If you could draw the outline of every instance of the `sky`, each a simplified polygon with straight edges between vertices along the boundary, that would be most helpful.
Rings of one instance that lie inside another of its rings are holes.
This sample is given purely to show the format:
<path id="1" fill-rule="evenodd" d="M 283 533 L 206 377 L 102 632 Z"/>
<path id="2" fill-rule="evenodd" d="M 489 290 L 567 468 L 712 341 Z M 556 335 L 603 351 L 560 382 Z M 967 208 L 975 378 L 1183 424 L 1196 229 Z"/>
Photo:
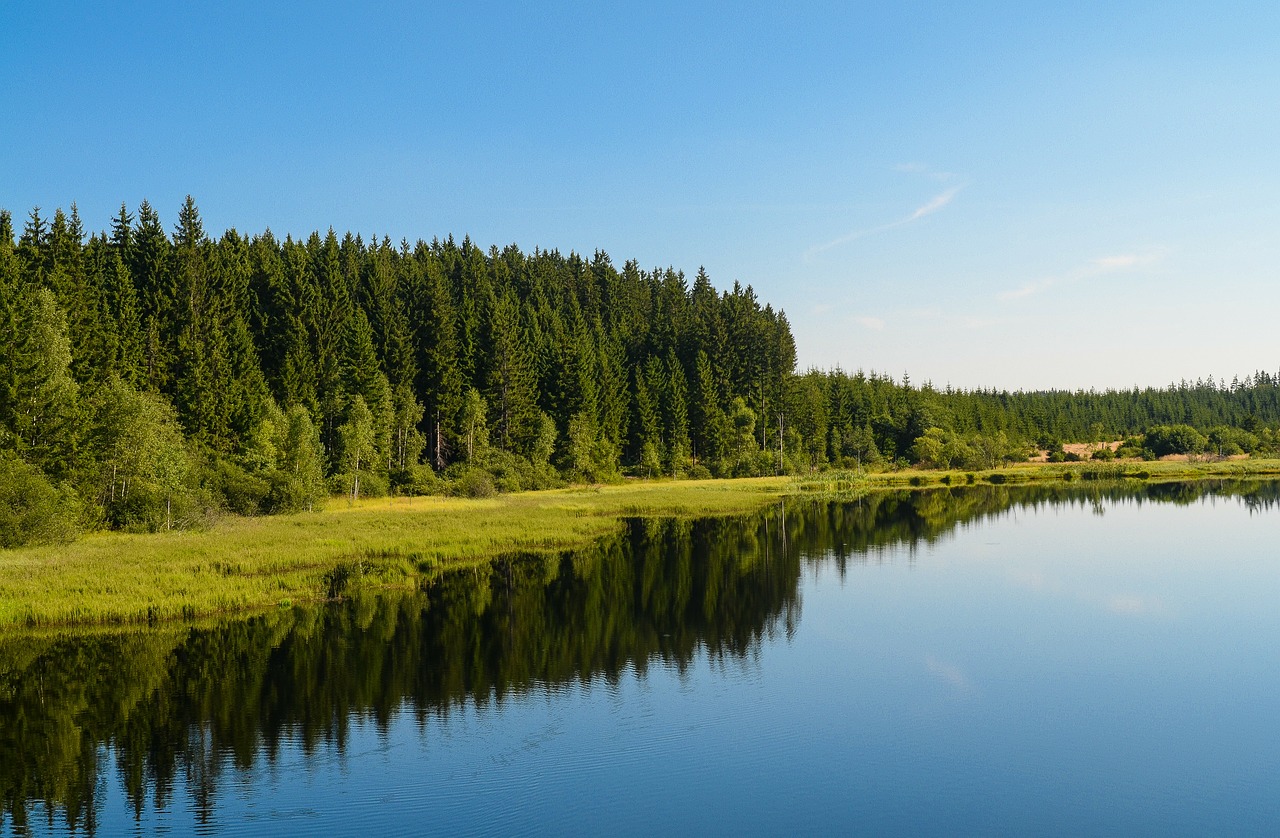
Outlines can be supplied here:
<path id="1" fill-rule="evenodd" d="M 1280 369 L 1280 5 L 1273 2 L 1078 2 L 898 2 L 826 3 L 239 3 L 0 3 L 0 204 L 21 221 L 33 208 L 77 207 L 89 230 L 104 230 L 119 207 L 149 200 L 170 228 L 187 193 L 195 197 L 207 230 L 304 235 L 330 228 L 410 240 L 469 236 L 479 244 L 595 253 L 693 274 L 703 265 L 718 288 L 740 282 L 788 314 L 801 367 L 859 369 L 963 388 L 1124 388 Z"/>

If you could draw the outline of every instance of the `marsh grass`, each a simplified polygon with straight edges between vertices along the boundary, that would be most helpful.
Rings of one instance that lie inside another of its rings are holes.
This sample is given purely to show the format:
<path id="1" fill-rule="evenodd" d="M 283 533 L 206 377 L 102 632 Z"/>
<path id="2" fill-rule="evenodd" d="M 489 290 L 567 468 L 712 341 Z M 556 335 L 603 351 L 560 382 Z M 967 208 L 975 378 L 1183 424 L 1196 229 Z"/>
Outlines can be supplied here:
<path id="1" fill-rule="evenodd" d="M 334 500 L 324 512 L 255 518 L 227 517 L 203 531 L 154 534 L 98 534 L 69 545 L 0 551 L 0 627 L 98 623 L 155 622 L 298 603 L 343 595 L 368 587 L 413 586 L 447 566 L 483 561 L 505 552 L 561 549 L 589 542 L 615 530 L 628 515 L 707 516 L 744 513 L 759 507 L 787 487 L 785 478 L 748 480 L 634 483 L 515 494 L 480 500 L 432 497 L 366 500 L 351 504 Z"/>
<path id="2" fill-rule="evenodd" d="M 1027 464 L 980 472 L 910 470 L 880 473 L 831 472 L 798 478 L 640 482 L 503 495 L 486 499 L 429 497 L 365 500 L 353 504 L 334 499 L 323 512 L 254 518 L 226 517 L 205 530 L 154 534 L 103 533 L 66 545 L 0 551 L 0 627 L 79 624 L 157 623 L 176 619 L 193 620 L 214 614 L 296 605 L 371 589 L 418 586 L 446 568 L 482 563 L 502 553 L 551 551 L 581 546 L 616 530 L 627 516 L 704 517 L 748 513 L 785 494 L 849 498 L 880 489 L 1092 479 L 1140 479 L 1152 481 L 1280 476 L 1280 460 L 1242 460 L 1222 462 L 1146 462 Z"/>
<path id="3" fill-rule="evenodd" d="M 877 489 L 972 485 L 985 483 L 1010 484 L 1051 481 L 1136 479 L 1155 482 L 1192 480 L 1204 478 L 1260 478 L 1280 476 L 1280 459 L 1249 459 L 1222 461 L 1128 461 L 1059 463 L 1055 464 L 1033 463 L 1014 464 L 1003 468 L 978 471 L 911 469 L 882 472 L 833 471 L 795 478 L 790 489 L 798 493 L 839 494 L 865 492 Z"/>

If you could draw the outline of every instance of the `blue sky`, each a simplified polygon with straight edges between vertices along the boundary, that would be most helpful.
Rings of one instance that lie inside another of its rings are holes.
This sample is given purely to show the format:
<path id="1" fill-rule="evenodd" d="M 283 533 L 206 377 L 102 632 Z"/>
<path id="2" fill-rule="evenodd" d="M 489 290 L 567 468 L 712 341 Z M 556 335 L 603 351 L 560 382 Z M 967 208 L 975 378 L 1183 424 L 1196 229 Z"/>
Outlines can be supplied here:
<path id="1" fill-rule="evenodd" d="M 1275 316 L 1280 301 L 1280 5 L 1272 3 L 1088 2 L 1059 4 L 973 3 L 643 4 L 355 4 L 0 4 L 0 71 L 5 81 L 0 137 L 0 204 L 19 216 L 76 202 L 89 228 L 103 229 L 119 204 L 150 200 L 170 226 L 185 194 L 195 195 L 208 229 L 303 234 L 328 227 L 409 239 L 470 235 L 478 243 L 592 252 L 695 272 L 703 264 L 720 288 L 739 280 L 789 313 L 802 366 L 861 368 L 964 387 L 1122 387 L 1280 368 Z"/>

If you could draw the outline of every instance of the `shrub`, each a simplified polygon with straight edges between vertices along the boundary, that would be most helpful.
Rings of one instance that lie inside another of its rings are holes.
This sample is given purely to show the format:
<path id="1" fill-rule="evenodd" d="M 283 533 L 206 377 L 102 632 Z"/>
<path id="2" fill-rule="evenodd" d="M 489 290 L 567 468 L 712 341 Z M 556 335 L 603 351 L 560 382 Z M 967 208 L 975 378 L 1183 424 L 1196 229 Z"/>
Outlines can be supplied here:
<path id="1" fill-rule="evenodd" d="M 78 533 L 81 508 L 78 498 L 70 488 L 54 486 L 40 470 L 24 462 L 11 452 L 0 452 L 0 547 L 15 547 L 30 544 L 63 543 L 73 540 Z"/>
<path id="2" fill-rule="evenodd" d="M 398 487 L 401 492 L 411 495 L 422 495 L 441 494 L 445 492 L 446 488 L 445 484 L 430 465 L 419 464 L 408 470 L 404 480 Z"/>
<path id="3" fill-rule="evenodd" d="M 385 497 L 389 491 L 388 479 L 385 475 L 374 472 L 361 472 L 359 483 L 359 496 L 372 498 Z M 327 482 L 328 490 L 331 494 L 342 494 L 349 498 L 352 492 L 353 478 L 352 474 L 345 472 L 341 472 L 330 477 Z"/>
<path id="4" fill-rule="evenodd" d="M 1157 456 L 1163 456 L 1171 454 L 1192 454 L 1204 451 L 1208 443 L 1208 439 L 1190 426 L 1183 424 L 1164 426 L 1155 426 L 1149 429 L 1145 437 L 1144 447 Z"/>
<path id="5" fill-rule="evenodd" d="M 206 485 L 223 507 L 232 512 L 242 515 L 257 515 L 270 510 L 271 504 L 269 499 L 272 489 L 272 483 L 250 473 L 234 462 L 219 458 L 213 464 L 206 477 Z"/>
<path id="6" fill-rule="evenodd" d="M 452 483 L 451 493 L 457 496 L 473 498 L 488 498 L 493 496 L 498 492 L 493 476 L 486 470 L 476 468 L 468 470 Z"/>

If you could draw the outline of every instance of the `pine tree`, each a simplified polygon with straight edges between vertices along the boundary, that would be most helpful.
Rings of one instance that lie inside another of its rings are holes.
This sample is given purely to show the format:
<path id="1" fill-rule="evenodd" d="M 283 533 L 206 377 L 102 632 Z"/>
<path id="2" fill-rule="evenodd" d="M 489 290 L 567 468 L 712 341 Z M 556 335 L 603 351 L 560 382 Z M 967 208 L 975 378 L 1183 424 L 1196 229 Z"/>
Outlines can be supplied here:
<path id="1" fill-rule="evenodd" d="M 729 437 L 728 421 L 720 404 L 716 378 L 706 353 L 699 350 L 696 361 L 696 397 L 692 405 L 694 418 L 692 432 L 694 440 L 694 459 L 715 466 L 728 452 Z"/>
<path id="2" fill-rule="evenodd" d="M 668 355 L 666 367 L 667 374 L 665 395 L 662 401 L 667 429 L 668 447 L 667 469 L 674 478 L 686 468 L 691 448 L 689 433 L 688 386 L 685 372 L 673 349 Z"/>
<path id="3" fill-rule="evenodd" d="M 496 420 L 494 424 L 498 444 L 503 450 L 527 453 L 536 431 L 533 424 L 536 409 L 530 355 L 525 338 L 526 332 L 520 320 L 518 303 L 513 292 L 508 291 L 492 303 L 492 317 L 488 327 L 487 398 L 495 413 Z"/>
<path id="4" fill-rule="evenodd" d="M 70 372 L 72 359 L 66 321 L 53 293 L 45 287 L 22 295 L 18 299 L 17 333 L 20 337 L 12 359 L 15 399 L 9 433 L 19 454 L 55 479 L 66 477 L 74 463 L 78 435 L 79 389 Z"/>
<path id="5" fill-rule="evenodd" d="M 178 327 L 173 314 L 176 292 L 169 263 L 170 244 L 159 218 L 148 202 L 144 201 L 139 207 L 132 245 L 129 251 L 129 272 L 135 283 L 142 320 L 145 361 L 145 381 L 150 389 L 160 391 L 169 381 L 169 361 L 173 356 Z"/>

